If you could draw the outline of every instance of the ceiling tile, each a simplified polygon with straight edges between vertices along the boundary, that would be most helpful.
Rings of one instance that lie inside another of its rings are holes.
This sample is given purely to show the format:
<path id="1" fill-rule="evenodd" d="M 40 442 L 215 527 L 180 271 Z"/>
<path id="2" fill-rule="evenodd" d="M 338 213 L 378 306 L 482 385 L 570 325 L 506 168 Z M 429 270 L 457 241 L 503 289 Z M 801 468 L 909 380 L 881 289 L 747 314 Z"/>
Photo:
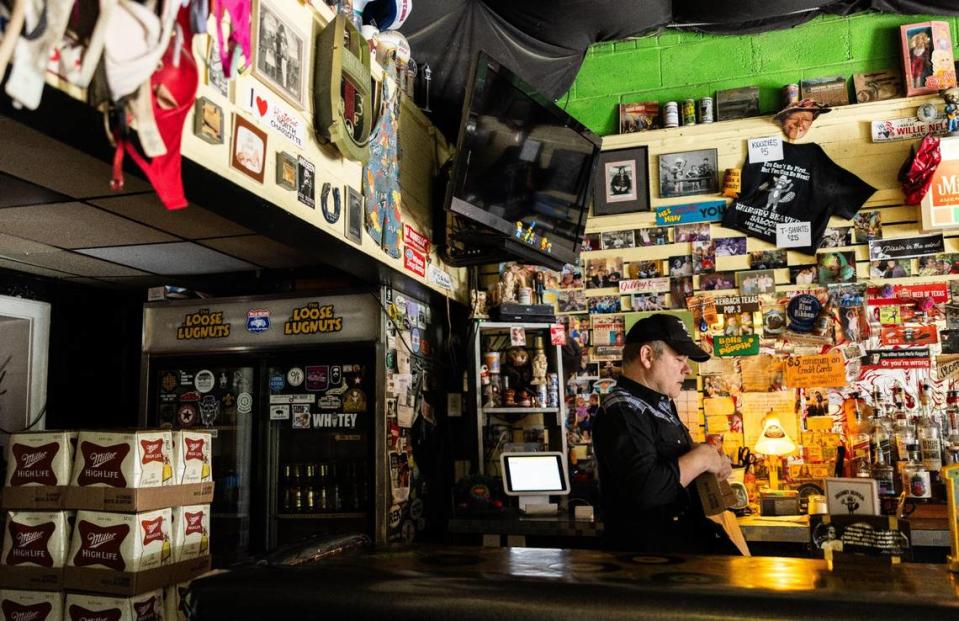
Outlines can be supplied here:
<path id="1" fill-rule="evenodd" d="M 89 248 L 77 251 L 84 254 L 105 259 L 151 272 L 168 275 L 209 274 L 253 270 L 259 267 L 193 243 L 180 242 L 176 243 L 96 248 Z"/>
<path id="2" fill-rule="evenodd" d="M 0 170 L 67 195 L 78 198 L 102 196 L 110 193 L 109 187 L 112 171 L 109 164 L 43 134 L 9 118 L 0 116 L 0 134 L 3 138 L 3 147 L 0 151 Z M 125 173 L 125 192 L 141 192 L 151 190 L 151 186 L 141 178 Z"/>
<path id="3" fill-rule="evenodd" d="M 172 236 L 83 203 L 72 202 L 46 205 L 0 209 L 0 230 L 12 235 L 64 248 L 82 248 L 163 242 L 176 240 Z"/>
<path id="4" fill-rule="evenodd" d="M 18 237 L 13 236 L 0 233 L 0 256 L 27 255 L 34 253 L 53 252 L 60 250 L 54 247 Z"/>
<path id="5" fill-rule="evenodd" d="M 33 265 L 3 258 L 0 258 L 0 268 L 1 268 L 43 276 L 55 278 L 62 278 L 72 276 L 72 274 Z"/>
<path id="6" fill-rule="evenodd" d="M 283 268 L 301 266 L 317 265 L 321 263 L 319 259 L 261 235 L 251 235 L 247 236 L 209 239 L 201 240 L 199 243 L 239 258 L 244 259 L 265 267 L 274 268 Z"/>
<path id="7" fill-rule="evenodd" d="M 65 202 L 71 200 L 69 196 L 53 191 L 47 188 L 4 173 L 0 171 L 0 208 L 15 206 Z"/>
<path id="8" fill-rule="evenodd" d="M 144 272 L 121 265 L 104 261 L 68 251 L 59 251 L 44 253 L 32 253 L 28 255 L 14 255 L 12 259 L 34 265 L 58 270 L 75 276 L 96 277 L 129 276 L 142 276 Z"/>
<path id="9" fill-rule="evenodd" d="M 187 239 L 192 239 L 236 235 L 253 234 L 250 230 L 192 203 L 184 209 L 170 211 L 164 207 L 157 196 L 153 192 L 144 194 L 103 198 L 88 201 L 91 203 L 115 213 L 157 228 Z"/>

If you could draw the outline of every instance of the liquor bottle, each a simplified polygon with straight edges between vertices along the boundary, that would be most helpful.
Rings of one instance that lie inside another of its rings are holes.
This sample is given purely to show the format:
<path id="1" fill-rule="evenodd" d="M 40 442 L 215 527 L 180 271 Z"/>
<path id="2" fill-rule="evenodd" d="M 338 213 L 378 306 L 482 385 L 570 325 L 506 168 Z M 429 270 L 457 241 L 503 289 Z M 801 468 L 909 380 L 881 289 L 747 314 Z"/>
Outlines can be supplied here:
<path id="1" fill-rule="evenodd" d="M 943 444 L 944 461 L 949 464 L 959 464 L 959 393 L 955 389 L 955 385 L 953 382 L 947 394 L 947 407 L 945 419 L 947 430 Z"/>
<path id="2" fill-rule="evenodd" d="M 849 464 L 849 473 L 853 476 L 867 478 L 871 476 L 869 457 L 869 435 L 867 431 L 869 423 L 863 420 L 863 415 L 860 406 L 860 392 L 852 392 L 850 400 L 853 410 L 853 420 L 849 420 L 847 415 L 848 438 L 850 459 Z"/>
<path id="3" fill-rule="evenodd" d="M 919 425 L 917 434 L 923 466 L 936 478 L 942 466 L 942 446 L 939 426 L 933 417 L 931 410 L 931 387 L 926 383 L 921 394 Z"/>
<path id="4" fill-rule="evenodd" d="M 892 452 L 891 458 L 892 464 L 906 459 L 907 452 L 907 446 L 915 442 L 916 440 L 913 427 L 909 422 L 907 414 L 904 408 L 897 410 L 893 427 L 894 442 L 891 446 Z"/>
<path id="5" fill-rule="evenodd" d="M 304 508 L 304 476 L 302 463 L 293 465 L 292 484 L 293 512 L 302 512 Z"/>
<path id="6" fill-rule="evenodd" d="M 918 445 L 913 444 L 909 446 L 909 458 L 903 467 L 902 476 L 902 487 L 907 496 L 918 498 L 927 498 L 931 496 L 931 485 L 929 471 L 925 469 L 920 459 L 920 450 Z"/>
<path id="7" fill-rule="evenodd" d="M 284 513 L 289 513 L 293 511 L 293 466 L 288 463 L 283 465 L 282 472 L 281 486 L 279 492 L 281 502 L 281 511 Z"/>
<path id="8" fill-rule="evenodd" d="M 887 462 L 887 457 L 883 452 L 881 448 L 878 449 L 876 462 L 872 466 L 871 475 L 878 482 L 879 496 L 893 496 L 896 494 L 894 480 L 895 469 Z"/>
<path id="9" fill-rule="evenodd" d="M 304 479 L 303 483 L 304 491 L 304 511 L 308 513 L 315 513 L 318 508 L 316 482 L 316 464 L 306 464 L 304 471 Z"/>
<path id="10" fill-rule="evenodd" d="M 887 460 L 891 456 L 889 424 L 885 414 L 881 394 L 877 387 L 873 393 L 873 417 L 871 422 L 870 439 L 870 446 L 872 457 L 872 462 L 875 463 L 880 452 Z"/>
<path id="11" fill-rule="evenodd" d="M 329 494 L 328 503 L 332 511 L 340 511 L 343 505 L 341 496 L 340 485 L 336 464 L 330 464 L 330 478 L 331 482 L 329 490 Z"/>
<path id="12" fill-rule="evenodd" d="M 331 508 L 329 503 L 330 495 L 329 464 L 320 462 L 317 466 L 317 509 L 320 511 L 327 511 Z"/>

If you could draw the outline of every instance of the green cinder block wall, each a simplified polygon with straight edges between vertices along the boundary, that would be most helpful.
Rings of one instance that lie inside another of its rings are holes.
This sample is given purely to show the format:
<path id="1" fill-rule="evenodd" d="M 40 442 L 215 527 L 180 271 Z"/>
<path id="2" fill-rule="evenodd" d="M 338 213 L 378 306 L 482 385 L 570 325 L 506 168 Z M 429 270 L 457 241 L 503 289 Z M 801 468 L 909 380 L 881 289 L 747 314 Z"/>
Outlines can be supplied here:
<path id="1" fill-rule="evenodd" d="M 640 101 L 666 101 L 713 96 L 716 90 L 755 85 L 760 87 L 760 106 L 763 113 L 773 113 L 781 107 L 783 85 L 809 78 L 843 75 L 850 81 L 853 73 L 902 68 L 899 25 L 932 20 L 949 22 L 955 47 L 959 30 L 959 18 L 927 15 L 911 16 L 869 12 L 848 17 L 822 16 L 796 28 L 746 36 L 706 35 L 668 30 L 635 39 L 597 44 L 590 47 L 571 90 L 557 103 L 599 135 L 618 133 L 618 104 Z"/>

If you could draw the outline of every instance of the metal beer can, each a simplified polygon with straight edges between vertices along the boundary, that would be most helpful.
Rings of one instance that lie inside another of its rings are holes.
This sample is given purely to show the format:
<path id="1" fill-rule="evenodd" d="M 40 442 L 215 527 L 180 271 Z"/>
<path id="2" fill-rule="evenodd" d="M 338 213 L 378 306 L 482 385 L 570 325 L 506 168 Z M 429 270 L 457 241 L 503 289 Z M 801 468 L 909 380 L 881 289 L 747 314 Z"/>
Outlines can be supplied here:
<path id="1" fill-rule="evenodd" d="M 678 103 L 674 101 L 670 101 L 665 103 L 663 110 L 663 128 L 678 127 L 679 123 Z"/>
<path id="2" fill-rule="evenodd" d="M 681 110 L 682 123 L 684 126 L 695 125 L 696 123 L 696 103 L 694 99 L 688 99 L 683 102 Z"/>
<path id="3" fill-rule="evenodd" d="M 500 351 L 491 351 L 484 354 L 484 361 L 490 374 L 498 374 L 501 372 L 500 363 Z"/>
<path id="4" fill-rule="evenodd" d="M 794 83 L 785 85 L 783 89 L 784 101 L 784 105 L 788 106 L 799 102 L 799 85 Z"/>
<path id="5" fill-rule="evenodd" d="M 710 123 L 714 122 L 713 109 L 713 101 L 712 97 L 704 97 L 700 99 L 698 103 L 700 123 Z"/>
<path id="6" fill-rule="evenodd" d="M 547 387 L 546 384 L 536 384 L 537 399 L 541 407 L 553 407 L 548 405 Z"/>

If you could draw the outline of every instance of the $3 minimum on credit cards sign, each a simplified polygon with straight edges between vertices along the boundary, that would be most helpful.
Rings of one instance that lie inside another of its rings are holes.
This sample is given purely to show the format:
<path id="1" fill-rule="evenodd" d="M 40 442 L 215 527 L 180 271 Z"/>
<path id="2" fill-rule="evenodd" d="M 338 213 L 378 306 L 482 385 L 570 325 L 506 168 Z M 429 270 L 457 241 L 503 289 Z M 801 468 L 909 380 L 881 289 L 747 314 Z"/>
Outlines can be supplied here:
<path id="1" fill-rule="evenodd" d="M 786 359 L 784 367 L 784 381 L 787 387 L 792 388 L 835 387 L 841 387 L 846 385 L 846 375 L 844 358 L 841 352 L 833 351 L 826 354 L 803 356 L 792 356 Z"/>

